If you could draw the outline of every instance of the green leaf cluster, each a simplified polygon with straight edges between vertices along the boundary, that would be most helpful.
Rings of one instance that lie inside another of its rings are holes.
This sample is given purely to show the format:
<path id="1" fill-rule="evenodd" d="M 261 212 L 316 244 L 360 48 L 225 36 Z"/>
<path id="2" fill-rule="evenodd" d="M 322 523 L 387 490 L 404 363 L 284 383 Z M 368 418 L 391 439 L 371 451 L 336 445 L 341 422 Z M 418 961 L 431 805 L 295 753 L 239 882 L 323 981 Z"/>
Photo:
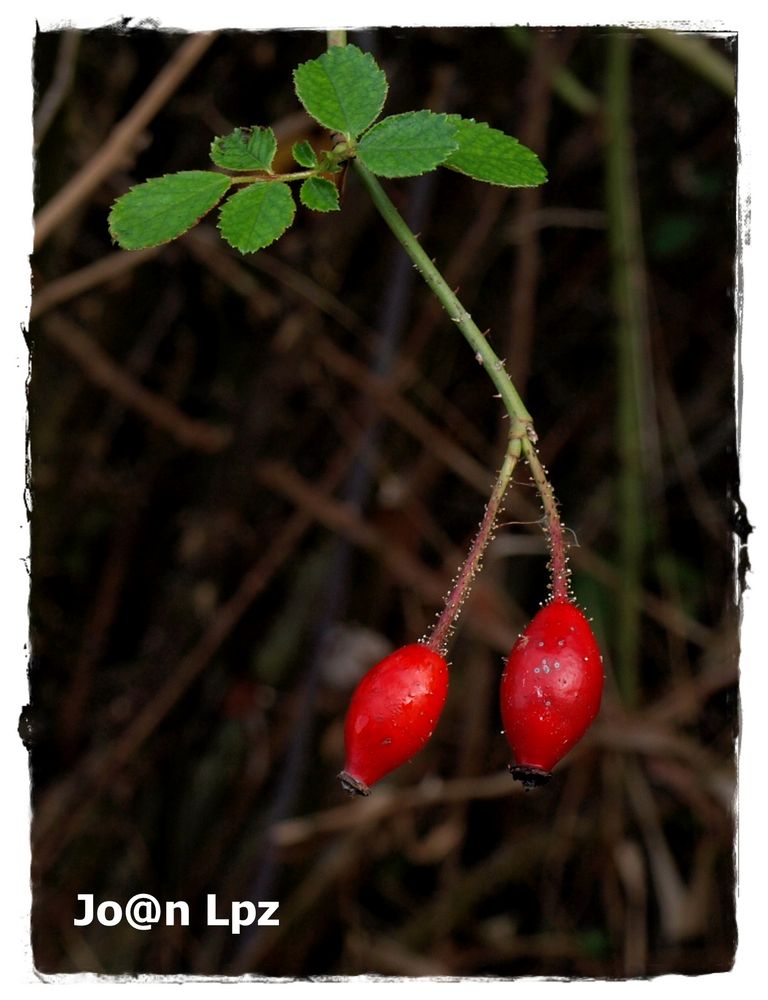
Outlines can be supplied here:
<path id="1" fill-rule="evenodd" d="M 240 128 L 211 142 L 210 157 L 217 170 L 185 171 L 156 178 L 134 187 L 114 203 L 108 219 L 111 236 L 125 250 L 161 245 L 183 234 L 220 203 L 218 227 L 223 238 L 242 253 L 253 253 L 277 240 L 293 222 L 296 206 L 289 183 L 300 182 L 299 202 L 313 211 L 327 212 L 339 210 L 339 187 L 335 182 L 347 160 L 356 158 L 372 173 L 385 178 L 413 177 L 442 166 L 487 183 L 513 187 L 533 187 L 546 181 L 546 172 L 535 153 L 510 136 L 483 123 L 452 114 L 437 114 L 426 109 L 380 118 L 388 90 L 386 77 L 371 55 L 352 45 L 333 47 L 319 57 L 298 66 L 293 74 L 295 93 L 309 115 L 332 133 L 330 147 L 319 152 L 306 140 L 292 145 L 292 155 L 300 171 L 277 175 L 272 169 L 278 143 L 271 127 Z"/>

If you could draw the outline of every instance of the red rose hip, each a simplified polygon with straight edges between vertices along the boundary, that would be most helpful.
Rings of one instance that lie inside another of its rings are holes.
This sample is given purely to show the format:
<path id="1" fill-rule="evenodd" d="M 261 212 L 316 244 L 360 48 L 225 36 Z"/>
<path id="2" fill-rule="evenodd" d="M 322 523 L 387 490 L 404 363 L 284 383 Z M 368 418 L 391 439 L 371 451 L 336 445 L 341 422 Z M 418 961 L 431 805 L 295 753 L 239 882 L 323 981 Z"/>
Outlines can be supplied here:
<path id="1" fill-rule="evenodd" d="M 339 778 L 344 788 L 351 793 L 367 795 L 372 784 L 405 762 L 423 748 L 434 730 L 446 700 L 448 685 L 448 665 L 443 657 L 426 646 L 417 643 L 403 646 L 385 658 L 368 671 L 354 692 L 345 721 L 345 764 Z"/>
<path id="2" fill-rule="evenodd" d="M 572 602 L 564 598 L 556 598 L 542 608 L 534 617 L 512 648 L 501 681 L 501 712 L 505 734 L 514 754 L 515 764 L 509 768 L 514 776 L 528 787 L 547 781 L 553 767 L 582 737 L 596 716 L 600 706 L 604 680 L 601 653 L 586 617 Z"/>

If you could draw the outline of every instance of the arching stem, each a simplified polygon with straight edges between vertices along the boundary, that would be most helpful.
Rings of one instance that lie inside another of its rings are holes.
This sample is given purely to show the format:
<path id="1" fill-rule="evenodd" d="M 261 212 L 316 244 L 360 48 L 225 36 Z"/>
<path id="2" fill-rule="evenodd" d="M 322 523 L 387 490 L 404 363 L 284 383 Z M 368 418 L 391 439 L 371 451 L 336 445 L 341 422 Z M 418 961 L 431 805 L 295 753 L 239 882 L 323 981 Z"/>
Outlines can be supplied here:
<path id="1" fill-rule="evenodd" d="M 553 491 L 535 449 L 536 436 L 531 416 L 510 378 L 501 359 L 496 355 L 486 337 L 479 329 L 391 202 L 378 181 L 363 164 L 355 160 L 355 168 L 382 216 L 450 317 L 468 342 L 496 388 L 512 423 L 513 432 L 509 440 L 517 442 L 517 457 L 521 452 L 528 463 L 545 510 L 551 557 L 550 564 L 552 599 L 568 599 L 569 582 L 563 531 Z M 433 632 L 430 643 L 435 641 Z"/>
<path id="2" fill-rule="evenodd" d="M 459 329 L 495 386 L 510 419 L 510 433 L 508 449 L 478 532 L 435 626 L 424 642 L 428 647 L 443 654 L 468 592 L 480 566 L 485 549 L 492 536 L 501 502 L 518 459 L 522 453 L 529 466 L 544 506 L 551 557 L 550 564 L 552 600 L 569 599 L 569 576 L 562 525 L 553 491 L 535 449 L 536 436 L 532 418 L 500 359 L 432 261 L 391 202 L 378 180 L 359 160 L 353 159 L 354 167 L 379 212 L 451 319 Z M 345 31 L 328 32 L 328 45 L 347 44 Z"/>
<path id="3" fill-rule="evenodd" d="M 533 435 L 532 419 L 504 367 L 504 363 L 496 354 L 488 341 L 426 253 L 383 189 L 378 180 L 359 160 L 354 159 L 354 166 L 376 207 L 413 262 L 416 268 L 473 350 L 477 361 L 483 366 L 494 385 L 512 421 L 518 421 L 526 426 L 528 437 Z"/>

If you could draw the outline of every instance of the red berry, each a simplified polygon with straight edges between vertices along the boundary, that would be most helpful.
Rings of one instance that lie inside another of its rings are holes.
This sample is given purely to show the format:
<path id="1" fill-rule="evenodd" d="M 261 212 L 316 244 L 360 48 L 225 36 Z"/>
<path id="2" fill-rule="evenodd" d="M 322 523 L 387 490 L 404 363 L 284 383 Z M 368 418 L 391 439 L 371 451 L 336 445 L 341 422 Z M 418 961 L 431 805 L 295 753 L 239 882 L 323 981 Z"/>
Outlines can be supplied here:
<path id="1" fill-rule="evenodd" d="M 345 720 L 345 766 L 339 777 L 346 791 L 367 795 L 370 786 L 421 750 L 432 734 L 446 700 L 448 684 L 448 667 L 444 658 L 424 645 L 412 644 L 402 647 L 385 658 L 368 671 L 354 692 Z"/>
<path id="2" fill-rule="evenodd" d="M 537 613 L 513 646 L 501 680 L 501 711 L 506 737 L 514 753 L 516 766 L 511 767 L 512 775 L 527 786 L 546 782 L 553 767 L 582 737 L 598 713 L 604 681 L 601 653 L 587 620 L 581 611 L 567 599 L 559 598 L 548 603 Z"/>

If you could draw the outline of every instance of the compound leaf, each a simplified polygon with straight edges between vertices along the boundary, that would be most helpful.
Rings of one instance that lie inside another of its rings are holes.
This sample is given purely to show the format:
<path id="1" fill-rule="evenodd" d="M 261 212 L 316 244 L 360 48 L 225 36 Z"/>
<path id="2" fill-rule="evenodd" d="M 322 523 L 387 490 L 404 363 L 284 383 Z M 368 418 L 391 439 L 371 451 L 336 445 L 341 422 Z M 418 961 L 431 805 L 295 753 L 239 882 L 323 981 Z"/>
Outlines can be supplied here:
<path id="1" fill-rule="evenodd" d="M 433 169 L 459 148 L 456 139 L 456 125 L 451 116 L 423 110 L 391 116 L 384 119 L 368 131 L 357 144 L 357 157 L 375 174 L 386 177 L 401 177 L 418 175 Z"/>
<path id="2" fill-rule="evenodd" d="M 547 180 L 547 172 L 535 153 L 516 139 L 483 123 L 451 114 L 450 119 L 455 124 L 458 147 L 444 162 L 444 166 L 485 182 L 510 187 L 531 187 L 540 185 Z"/>
<path id="3" fill-rule="evenodd" d="M 282 182 L 256 182 L 246 187 L 228 199 L 220 209 L 219 229 L 223 238 L 232 246 L 243 253 L 252 253 L 274 242 L 291 225 L 295 212 L 295 203 L 289 186 Z"/>
<path id="4" fill-rule="evenodd" d="M 216 138 L 211 145 L 210 155 L 213 162 L 222 168 L 235 171 L 270 170 L 277 146 L 275 134 L 271 128 L 255 126 L 251 128 L 237 128 L 231 133 L 223 137 Z"/>
<path id="5" fill-rule="evenodd" d="M 190 229 L 219 202 L 231 184 L 231 179 L 223 174 L 211 171 L 183 171 L 149 180 L 132 188 L 114 203 L 108 217 L 109 231 L 114 241 L 127 250 L 141 249 L 166 243 Z"/>
<path id="6" fill-rule="evenodd" d="M 293 77 L 297 96 L 309 114 L 327 128 L 350 137 L 357 137 L 377 118 L 383 106 L 387 91 L 386 77 L 371 55 L 352 45 L 331 47 L 318 58 L 302 64 L 294 70 Z"/>
<path id="7" fill-rule="evenodd" d="M 339 194 L 336 185 L 326 179 L 318 177 L 314 177 L 304 180 L 300 190 L 300 201 L 307 207 L 316 211 L 324 212 L 335 211 L 339 209 Z"/>

